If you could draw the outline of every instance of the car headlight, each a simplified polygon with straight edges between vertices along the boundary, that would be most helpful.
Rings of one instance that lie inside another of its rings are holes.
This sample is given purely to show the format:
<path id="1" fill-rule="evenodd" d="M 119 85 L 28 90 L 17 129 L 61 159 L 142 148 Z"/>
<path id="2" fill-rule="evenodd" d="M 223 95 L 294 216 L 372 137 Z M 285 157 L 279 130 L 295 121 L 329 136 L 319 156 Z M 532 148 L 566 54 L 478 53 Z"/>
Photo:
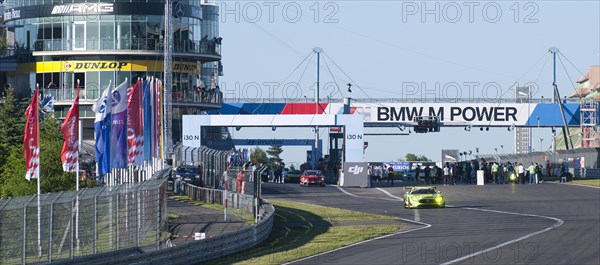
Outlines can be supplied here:
<path id="1" fill-rule="evenodd" d="M 514 173 L 510 175 L 509 178 L 511 181 L 514 181 L 516 177 Z"/>
<path id="2" fill-rule="evenodd" d="M 320 181 L 325 181 L 325 178 L 320 178 Z"/>
<path id="3" fill-rule="evenodd" d="M 435 200 L 438 204 L 443 202 L 443 198 L 441 196 L 437 196 L 435 199 Z"/>

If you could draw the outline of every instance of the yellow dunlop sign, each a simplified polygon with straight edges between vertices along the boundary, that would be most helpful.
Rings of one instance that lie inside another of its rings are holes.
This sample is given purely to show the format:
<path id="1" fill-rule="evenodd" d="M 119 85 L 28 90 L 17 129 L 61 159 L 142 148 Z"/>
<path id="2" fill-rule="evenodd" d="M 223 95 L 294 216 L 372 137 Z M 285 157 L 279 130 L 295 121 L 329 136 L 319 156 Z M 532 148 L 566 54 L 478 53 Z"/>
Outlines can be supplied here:
<path id="1" fill-rule="evenodd" d="M 161 61 L 133 60 L 129 61 L 122 60 L 124 61 L 56 61 L 29 63 L 19 65 L 17 71 L 21 73 L 28 73 L 32 72 L 41 73 L 66 72 L 106 71 L 154 71 L 163 72 L 163 62 Z M 193 62 L 173 62 L 173 72 L 191 73 L 198 74 L 200 73 L 198 64 Z"/>

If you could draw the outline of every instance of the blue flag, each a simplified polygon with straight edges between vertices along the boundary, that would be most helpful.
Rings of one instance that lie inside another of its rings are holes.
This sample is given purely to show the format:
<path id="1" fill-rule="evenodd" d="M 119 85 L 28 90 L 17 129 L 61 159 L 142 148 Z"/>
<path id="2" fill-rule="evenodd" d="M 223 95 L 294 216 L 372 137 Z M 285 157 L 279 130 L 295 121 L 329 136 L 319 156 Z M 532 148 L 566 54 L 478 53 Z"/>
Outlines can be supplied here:
<path id="1" fill-rule="evenodd" d="M 144 160 L 149 162 L 152 158 L 152 143 L 153 145 L 152 138 L 152 120 L 153 112 L 152 114 L 151 95 L 151 81 L 152 80 L 148 79 L 144 81 L 143 88 L 143 114 L 144 146 Z"/>
<path id="2" fill-rule="evenodd" d="M 110 94 L 110 84 L 104 91 L 98 100 L 92 107 L 92 109 L 95 113 L 94 130 L 95 130 L 96 140 L 95 147 L 98 175 L 103 175 L 110 172 L 111 169 L 110 164 L 110 140 L 111 118 L 111 108 L 112 106 Z"/>
<path id="3" fill-rule="evenodd" d="M 124 82 L 115 88 L 112 93 L 111 98 L 112 107 L 111 114 L 112 118 L 110 143 L 114 146 L 111 150 L 110 163 L 112 168 L 127 168 L 127 103 L 128 99 L 127 94 L 128 82 L 126 78 Z"/>

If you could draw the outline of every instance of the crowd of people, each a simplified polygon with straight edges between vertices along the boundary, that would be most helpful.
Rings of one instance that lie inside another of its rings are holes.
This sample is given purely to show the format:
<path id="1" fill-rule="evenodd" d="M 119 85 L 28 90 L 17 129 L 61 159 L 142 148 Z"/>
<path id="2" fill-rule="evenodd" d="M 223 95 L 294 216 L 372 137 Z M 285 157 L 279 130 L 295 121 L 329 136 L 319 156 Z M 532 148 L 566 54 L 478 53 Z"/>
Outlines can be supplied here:
<path id="1" fill-rule="evenodd" d="M 446 162 L 441 168 L 437 165 L 431 166 L 425 166 L 417 165 L 414 171 L 414 180 L 424 181 L 426 185 L 436 184 L 439 185 L 456 185 L 457 183 L 470 184 L 477 184 L 477 171 L 483 171 L 484 182 L 490 184 L 506 184 L 510 182 L 521 184 L 535 184 L 542 183 L 544 178 L 553 177 L 550 161 L 547 161 L 545 168 L 543 164 L 534 162 L 525 164 L 518 162 L 505 162 L 503 163 L 491 161 L 492 162 L 472 160 L 458 163 L 452 163 Z M 395 173 L 391 164 L 385 171 L 388 180 L 393 186 L 393 181 L 400 174 L 404 174 L 403 172 Z M 570 175 L 563 163 L 558 177 L 567 177 L 568 180 Z"/>

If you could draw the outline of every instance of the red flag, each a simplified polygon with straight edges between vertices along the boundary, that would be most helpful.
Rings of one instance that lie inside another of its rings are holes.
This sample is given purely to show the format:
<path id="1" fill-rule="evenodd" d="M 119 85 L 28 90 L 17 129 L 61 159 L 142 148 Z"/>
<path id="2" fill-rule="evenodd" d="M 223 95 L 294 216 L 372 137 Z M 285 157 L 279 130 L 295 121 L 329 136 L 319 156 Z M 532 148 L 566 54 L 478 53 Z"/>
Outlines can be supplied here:
<path id="1" fill-rule="evenodd" d="M 143 165 L 144 155 L 144 137 L 142 113 L 143 113 L 142 102 L 142 83 L 139 79 L 133 86 L 128 89 L 127 116 L 127 130 L 128 152 L 128 164 L 133 165 Z"/>
<path id="2" fill-rule="evenodd" d="M 29 180 L 32 178 L 38 178 L 39 174 L 39 153 L 40 149 L 39 132 L 39 113 L 38 108 L 39 104 L 38 93 L 39 85 L 36 85 L 36 88 L 30 104 L 25 112 L 27 121 L 26 122 L 24 136 L 23 147 L 26 166 L 26 179 Z"/>
<path id="3" fill-rule="evenodd" d="M 75 172 L 78 170 L 79 160 L 79 145 L 78 147 L 79 138 L 79 79 L 78 81 L 76 91 L 76 95 L 73 104 L 68 112 L 64 121 L 61 126 L 61 130 L 65 140 L 62 149 L 61 154 L 61 158 L 64 172 Z"/>

